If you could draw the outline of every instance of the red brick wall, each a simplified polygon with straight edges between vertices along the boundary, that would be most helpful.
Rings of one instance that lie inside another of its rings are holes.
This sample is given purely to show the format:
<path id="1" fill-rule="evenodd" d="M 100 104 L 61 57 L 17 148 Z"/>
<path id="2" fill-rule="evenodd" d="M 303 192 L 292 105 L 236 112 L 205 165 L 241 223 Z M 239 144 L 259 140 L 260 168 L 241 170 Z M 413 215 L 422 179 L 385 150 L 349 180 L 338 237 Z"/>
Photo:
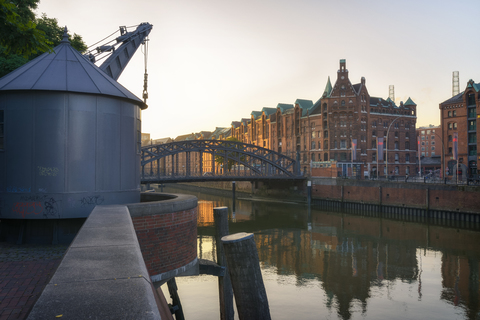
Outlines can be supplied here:
<path id="1" fill-rule="evenodd" d="M 134 217 L 132 218 L 134 226 L 146 266 L 150 275 L 151 276 L 174 270 L 191 262 L 197 257 L 197 208 L 178 212 L 157 214 L 148 216 Z"/>
<path id="2" fill-rule="evenodd" d="M 430 209 L 470 212 L 480 212 L 480 187 L 456 187 L 421 184 L 398 184 L 393 187 L 391 183 L 385 183 L 382 187 L 382 205 L 402 206 L 422 208 L 426 208 L 427 204 L 427 188 L 429 196 L 428 204 Z M 379 204 L 379 185 L 373 184 L 370 186 L 368 182 L 361 181 L 357 183 L 347 180 L 344 185 L 343 198 L 344 201 L 372 203 Z M 324 184 L 317 184 L 313 183 L 312 190 L 312 195 L 314 198 L 338 200 L 342 200 L 341 185 L 329 185 L 324 182 Z M 344 181 L 340 179 L 340 184 Z"/>

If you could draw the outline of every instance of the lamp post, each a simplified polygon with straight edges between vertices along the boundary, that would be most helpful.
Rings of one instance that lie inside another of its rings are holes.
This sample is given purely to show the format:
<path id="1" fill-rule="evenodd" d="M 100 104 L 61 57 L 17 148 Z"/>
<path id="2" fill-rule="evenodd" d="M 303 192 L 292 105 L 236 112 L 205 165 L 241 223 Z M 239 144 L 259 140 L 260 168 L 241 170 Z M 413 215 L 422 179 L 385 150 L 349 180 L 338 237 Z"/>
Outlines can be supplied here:
<path id="1" fill-rule="evenodd" d="M 385 144 L 386 159 L 385 160 L 386 162 L 387 180 L 389 180 L 388 177 L 389 177 L 388 164 L 388 138 L 390 129 L 392 124 L 398 119 L 404 117 L 403 115 L 401 116 L 397 116 L 390 124 L 387 130 L 387 132 Z"/>

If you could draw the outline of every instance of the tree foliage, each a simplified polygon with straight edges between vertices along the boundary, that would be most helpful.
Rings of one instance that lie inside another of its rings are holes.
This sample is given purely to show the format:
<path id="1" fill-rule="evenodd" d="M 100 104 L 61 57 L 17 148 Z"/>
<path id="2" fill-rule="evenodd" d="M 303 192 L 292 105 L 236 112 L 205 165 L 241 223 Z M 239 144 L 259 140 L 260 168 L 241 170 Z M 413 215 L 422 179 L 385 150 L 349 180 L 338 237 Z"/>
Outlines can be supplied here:
<path id="1" fill-rule="evenodd" d="M 239 152 L 235 152 L 231 151 L 232 152 L 227 152 L 227 163 L 228 171 L 230 171 L 233 166 L 233 165 L 238 164 L 237 162 L 229 158 L 238 158 L 239 154 Z M 224 165 L 224 157 L 223 152 L 219 151 L 216 155 L 215 158 L 215 162 L 220 165 Z M 225 140 L 228 141 L 237 142 L 241 142 L 241 141 L 234 137 L 230 137 Z M 240 160 L 244 161 L 244 156 L 240 156 Z"/>
<path id="2" fill-rule="evenodd" d="M 2 77 L 43 53 L 43 52 L 50 51 L 59 44 L 63 37 L 64 29 L 58 25 L 57 19 L 53 18 L 48 18 L 44 13 L 40 18 L 36 18 L 34 11 L 37 7 L 39 0 L 0 0 L 0 77 Z M 81 36 L 76 34 L 69 36 L 72 47 L 80 52 L 84 52 L 87 48 Z"/>
<path id="3" fill-rule="evenodd" d="M 36 28 L 34 10 L 37 6 L 39 0 L 0 0 L 0 44 L 4 49 L 4 54 L 14 54 L 26 57 L 39 52 L 44 52 L 51 49 L 51 43 L 45 37 L 45 33 Z"/>

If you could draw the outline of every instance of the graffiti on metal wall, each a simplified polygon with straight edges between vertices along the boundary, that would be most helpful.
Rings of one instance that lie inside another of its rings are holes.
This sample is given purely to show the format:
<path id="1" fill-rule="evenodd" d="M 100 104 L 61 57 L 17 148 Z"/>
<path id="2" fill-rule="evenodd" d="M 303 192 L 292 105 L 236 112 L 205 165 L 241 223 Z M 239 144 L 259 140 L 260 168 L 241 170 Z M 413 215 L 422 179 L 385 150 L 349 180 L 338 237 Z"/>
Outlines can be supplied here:
<path id="1" fill-rule="evenodd" d="M 6 190 L 9 193 L 27 193 L 31 192 L 31 188 L 29 186 L 28 188 L 24 187 L 9 186 Z"/>
<path id="2" fill-rule="evenodd" d="M 96 195 L 92 196 L 89 196 L 83 197 L 80 201 L 82 207 L 99 205 L 103 203 L 104 201 L 104 197 L 100 195 Z"/>
<path id="3" fill-rule="evenodd" d="M 22 196 L 18 202 L 13 203 L 12 212 L 25 218 L 29 215 L 41 215 L 45 218 L 60 218 L 60 202 L 52 197 L 44 195 L 29 195 L 27 196 Z"/>
<path id="4" fill-rule="evenodd" d="M 59 169 L 56 167 L 47 167 L 37 166 L 39 176 L 57 176 Z"/>

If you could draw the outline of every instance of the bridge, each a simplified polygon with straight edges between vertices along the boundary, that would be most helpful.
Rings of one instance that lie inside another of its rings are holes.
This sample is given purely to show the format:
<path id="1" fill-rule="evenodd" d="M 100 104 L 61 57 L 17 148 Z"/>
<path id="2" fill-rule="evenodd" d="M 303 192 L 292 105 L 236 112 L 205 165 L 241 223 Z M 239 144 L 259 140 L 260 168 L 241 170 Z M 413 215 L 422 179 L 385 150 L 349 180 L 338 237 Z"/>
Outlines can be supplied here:
<path id="1" fill-rule="evenodd" d="M 298 156 L 296 160 L 274 151 L 251 144 L 224 140 L 192 140 L 145 146 L 141 150 L 141 183 L 163 183 L 209 181 L 250 181 L 273 180 L 301 180 L 305 179 L 300 172 Z"/>

